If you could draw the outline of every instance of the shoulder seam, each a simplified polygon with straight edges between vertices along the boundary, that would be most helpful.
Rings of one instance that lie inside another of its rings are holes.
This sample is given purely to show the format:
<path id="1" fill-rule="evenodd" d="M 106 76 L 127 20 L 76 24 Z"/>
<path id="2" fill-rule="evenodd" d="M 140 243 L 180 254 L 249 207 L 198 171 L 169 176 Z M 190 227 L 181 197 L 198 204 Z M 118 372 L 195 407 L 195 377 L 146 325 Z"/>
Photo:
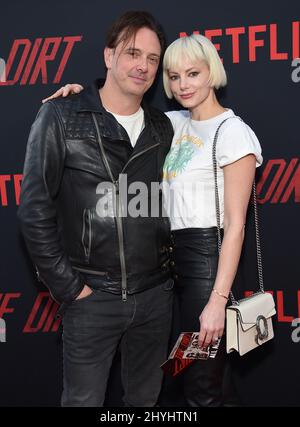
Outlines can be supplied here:
<path id="1" fill-rule="evenodd" d="M 47 101 L 53 106 L 54 110 L 54 112 L 59 122 L 65 141 L 66 139 L 66 132 L 65 127 L 62 120 L 60 112 L 58 108 L 55 103 L 50 100 L 51 101 Z"/>

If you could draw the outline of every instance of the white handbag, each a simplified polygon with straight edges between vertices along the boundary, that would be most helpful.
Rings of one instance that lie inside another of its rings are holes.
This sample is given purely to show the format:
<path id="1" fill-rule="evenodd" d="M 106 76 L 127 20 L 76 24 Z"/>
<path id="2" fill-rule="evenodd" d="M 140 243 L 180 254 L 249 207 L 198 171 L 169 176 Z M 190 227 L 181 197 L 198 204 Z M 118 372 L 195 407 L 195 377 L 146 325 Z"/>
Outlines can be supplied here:
<path id="1" fill-rule="evenodd" d="M 237 301 L 237 303 L 226 308 L 226 340 L 227 354 L 235 350 L 242 356 L 251 350 L 262 345 L 272 339 L 274 336 L 272 321 L 272 316 L 276 314 L 274 299 L 272 295 L 268 293 L 261 292 L 242 300 Z"/>
<path id="2" fill-rule="evenodd" d="M 256 241 L 259 288 L 259 292 L 240 300 L 235 300 L 232 292 L 230 293 L 231 305 L 226 308 L 226 342 L 227 354 L 235 350 L 242 356 L 251 350 L 258 347 L 272 339 L 274 335 L 272 320 L 272 316 L 276 314 L 275 305 L 273 297 L 270 293 L 265 293 L 263 283 L 262 263 L 259 232 L 256 193 L 255 181 L 253 184 L 253 199 Z M 217 179 L 216 145 L 220 128 L 224 122 L 231 118 L 236 118 L 241 119 L 237 117 L 229 117 L 221 122 L 216 131 L 213 144 L 213 162 L 215 185 L 215 190 L 216 210 L 218 234 L 218 249 L 220 254 L 221 246 L 220 213 Z"/>

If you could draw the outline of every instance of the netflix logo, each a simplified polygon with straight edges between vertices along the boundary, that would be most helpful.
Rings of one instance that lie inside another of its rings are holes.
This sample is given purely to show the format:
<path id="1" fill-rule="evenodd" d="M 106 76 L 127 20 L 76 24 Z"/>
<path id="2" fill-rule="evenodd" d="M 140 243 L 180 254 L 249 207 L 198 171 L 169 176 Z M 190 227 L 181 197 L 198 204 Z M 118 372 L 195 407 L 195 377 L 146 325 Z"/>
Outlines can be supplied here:
<path id="1" fill-rule="evenodd" d="M 274 23 L 259 25 L 242 26 L 236 27 L 208 29 L 201 31 L 197 29 L 192 31 L 193 34 L 202 34 L 211 40 L 222 58 L 222 45 L 229 47 L 230 55 L 225 61 L 237 64 L 243 61 L 254 62 L 258 61 L 258 55 L 261 55 L 268 60 L 273 61 L 289 61 L 300 57 L 300 21 L 294 21 L 284 27 Z M 183 31 L 179 33 L 179 37 L 185 37 L 188 33 Z"/>

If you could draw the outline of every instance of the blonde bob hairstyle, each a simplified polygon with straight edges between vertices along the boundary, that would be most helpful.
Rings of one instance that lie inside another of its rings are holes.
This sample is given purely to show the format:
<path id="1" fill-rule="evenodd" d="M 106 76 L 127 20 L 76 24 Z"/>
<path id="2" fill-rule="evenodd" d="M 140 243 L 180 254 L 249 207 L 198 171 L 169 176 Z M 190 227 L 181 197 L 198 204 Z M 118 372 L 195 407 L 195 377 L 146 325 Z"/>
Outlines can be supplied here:
<path id="1" fill-rule="evenodd" d="M 172 42 L 166 50 L 163 60 L 163 83 L 166 95 L 170 100 L 173 96 L 170 89 L 169 70 L 175 69 L 180 63 L 183 58 L 187 58 L 194 63 L 203 60 L 205 61 L 210 71 L 208 84 L 213 88 L 218 89 L 221 87 L 226 86 L 227 82 L 226 73 L 221 60 L 215 47 L 209 39 L 201 35 L 196 35 L 194 34 L 186 37 L 179 38 Z"/>

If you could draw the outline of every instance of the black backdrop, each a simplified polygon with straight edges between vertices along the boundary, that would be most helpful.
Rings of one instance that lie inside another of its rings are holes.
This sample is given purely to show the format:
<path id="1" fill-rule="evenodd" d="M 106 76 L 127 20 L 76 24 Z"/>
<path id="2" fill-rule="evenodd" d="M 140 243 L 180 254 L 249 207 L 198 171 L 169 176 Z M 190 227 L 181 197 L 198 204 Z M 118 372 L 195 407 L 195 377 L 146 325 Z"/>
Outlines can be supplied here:
<path id="1" fill-rule="evenodd" d="M 53 318 L 56 306 L 34 276 L 32 265 L 21 238 L 16 219 L 23 162 L 28 134 L 42 98 L 69 81 L 85 84 L 104 73 L 102 57 L 104 31 L 116 16 L 128 9 L 145 9 L 156 15 L 165 27 L 169 43 L 185 31 L 188 35 L 194 31 L 211 36 L 218 49 L 228 73 L 229 85 L 220 95 L 223 106 L 229 106 L 255 129 L 263 147 L 264 163 L 257 175 L 264 259 L 265 288 L 274 293 L 278 311 L 275 321 L 276 340 L 242 358 L 232 356 L 238 388 L 245 405 L 299 406 L 300 386 L 299 362 L 300 350 L 300 333 L 296 328 L 300 314 L 299 209 L 300 195 L 299 127 L 300 60 L 296 60 L 300 55 L 300 4 L 298 0 L 276 3 L 269 1 L 236 2 L 232 0 L 208 2 L 191 1 L 179 3 L 172 1 L 121 1 L 105 2 L 89 0 L 38 2 L 27 0 L 26 2 L 14 1 L 1 6 L 0 19 L 0 56 L 6 63 L 6 78 L 2 74 L 0 89 L 1 108 L 0 183 L 0 317 L 6 321 L 6 342 L 0 343 L 0 406 L 58 406 L 62 384 L 61 330 Z M 252 289 L 256 279 L 254 247 L 251 238 L 247 239 L 237 283 L 245 291 Z M 118 364 L 116 359 L 108 391 L 106 403 L 119 406 L 121 393 Z M 168 110 L 160 79 L 148 96 L 156 106 Z M 163 401 L 170 404 L 170 392 L 167 386 Z M 179 389 L 172 388 L 172 394 L 179 394 Z"/>

